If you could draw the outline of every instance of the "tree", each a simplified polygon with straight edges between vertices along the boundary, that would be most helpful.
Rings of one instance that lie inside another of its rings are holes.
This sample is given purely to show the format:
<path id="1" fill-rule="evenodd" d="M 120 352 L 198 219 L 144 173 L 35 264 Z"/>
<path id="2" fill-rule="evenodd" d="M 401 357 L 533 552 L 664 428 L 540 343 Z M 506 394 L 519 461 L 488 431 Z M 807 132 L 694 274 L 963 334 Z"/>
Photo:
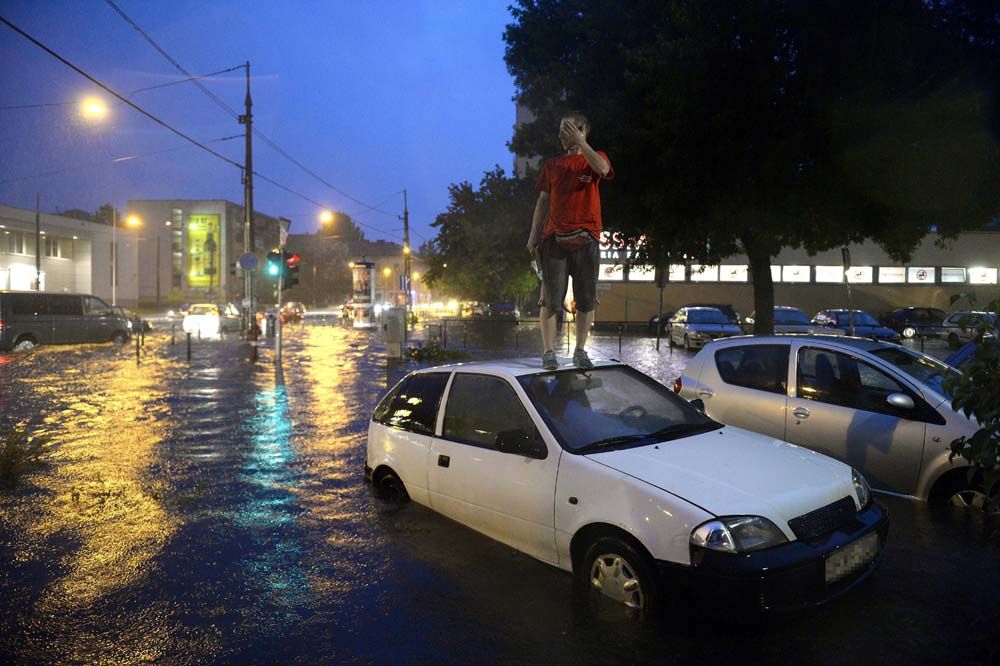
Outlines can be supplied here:
<path id="1" fill-rule="evenodd" d="M 514 77 L 519 101 L 536 112 L 537 121 L 519 128 L 510 145 L 521 154 L 553 154 L 558 117 L 568 108 L 581 108 L 591 117 L 595 144 L 609 151 L 619 180 L 605 193 L 605 222 L 631 236 L 646 235 L 645 259 L 661 264 L 685 257 L 708 264 L 741 251 L 748 256 L 756 309 L 755 334 L 773 330 L 770 259 L 784 247 L 803 247 L 812 252 L 871 238 L 896 259 L 905 259 L 934 225 L 944 237 L 984 223 L 1000 208 L 1000 153 L 996 104 L 998 48 L 996 16 L 958 2 L 848 0 L 844 2 L 641 0 L 625 4 L 579 0 L 521 0 L 505 33 L 507 65 Z"/>
<path id="2" fill-rule="evenodd" d="M 465 299 L 483 301 L 513 300 L 521 307 L 538 285 L 529 268 L 530 259 L 525 248 L 531 225 L 531 216 L 536 195 L 532 179 L 509 178 L 498 165 L 494 170 L 485 173 L 477 190 L 468 181 L 449 186 L 451 201 L 446 212 L 439 214 L 432 226 L 438 229 L 437 237 L 420 247 L 419 252 L 429 267 L 423 279 L 428 286 L 443 288 L 447 293 Z"/>

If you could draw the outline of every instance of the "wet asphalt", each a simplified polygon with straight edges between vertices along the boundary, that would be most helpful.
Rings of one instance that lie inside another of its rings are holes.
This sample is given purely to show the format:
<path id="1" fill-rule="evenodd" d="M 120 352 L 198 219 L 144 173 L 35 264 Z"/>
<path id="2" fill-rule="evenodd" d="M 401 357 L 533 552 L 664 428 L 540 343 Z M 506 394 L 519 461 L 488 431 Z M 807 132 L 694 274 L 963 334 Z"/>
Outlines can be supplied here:
<path id="1" fill-rule="evenodd" d="M 40 348 L 28 354 L 0 356 L 0 426 L 28 422 L 33 432 L 52 435 L 53 453 L 49 465 L 0 497 L 0 663 L 675 663 L 964 664 L 996 664 L 1000 607 L 1000 547 L 978 518 L 883 497 L 893 519 L 882 569 L 848 595 L 820 609 L 756 619 L 727 614 L 725 598 L 692 603 L 678 596 L 667 614 L 640 622 L 574 594 L 571 577 L 418 506 L 387 504 L 373 497 L 362 475 L 368 418 L 376 401 L 411 365 L 387 362 L 380 336 L 327 324 L 288 326 L 281 377 L 276 374 L 269 349 L 253 364 L 239 340 L 195 341 L 191 360 L 162 332 L 149 336 L 137 366 L 134 347 L 107 345 Z M 593 339 L 593 356 L 623 359 L 670 385 L 689 356 L 640 338 L 600 334 Z M 499 327 L 468 333 L 449 331 L 451 347 L 470 346 L 473 358 L 534 354 L 536 332 Z"/>

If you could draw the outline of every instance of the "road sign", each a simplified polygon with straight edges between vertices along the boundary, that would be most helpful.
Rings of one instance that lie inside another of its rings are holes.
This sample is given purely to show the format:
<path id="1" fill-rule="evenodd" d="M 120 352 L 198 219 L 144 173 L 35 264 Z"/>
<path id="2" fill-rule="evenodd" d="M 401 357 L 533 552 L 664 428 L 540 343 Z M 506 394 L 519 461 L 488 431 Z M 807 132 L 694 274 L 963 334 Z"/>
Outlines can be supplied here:
<path id="1" fill-rule="evenodd" d="M 245 253 L 238 260 L 240 267 L 247 271 L 250 271 L 255 269 L 257 265 L 257 257 L 252 253 Z"/>

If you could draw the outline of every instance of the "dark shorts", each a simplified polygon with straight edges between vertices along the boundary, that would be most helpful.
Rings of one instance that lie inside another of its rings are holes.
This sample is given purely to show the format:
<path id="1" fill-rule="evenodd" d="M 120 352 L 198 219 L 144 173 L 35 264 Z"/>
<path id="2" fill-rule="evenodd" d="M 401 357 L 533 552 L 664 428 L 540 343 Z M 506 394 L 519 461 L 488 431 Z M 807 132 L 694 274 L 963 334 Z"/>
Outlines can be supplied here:
<path id="1" fill-rule="evenodd" d="M 559 311 L 566 296 L 569 275 L 573 277 L 573 294 L 577 311 L 582 312 L 592 312 L 597 304 L 597 283 L 600 261 L 599 245 L 593 238 L 585 245 L 577 250 L 570 252 L 561 249 L 553 236 L 542 242 L 540 249 L 543 284 L 542 296 L 539 304 L 545 307 L 551 312 Z"/>

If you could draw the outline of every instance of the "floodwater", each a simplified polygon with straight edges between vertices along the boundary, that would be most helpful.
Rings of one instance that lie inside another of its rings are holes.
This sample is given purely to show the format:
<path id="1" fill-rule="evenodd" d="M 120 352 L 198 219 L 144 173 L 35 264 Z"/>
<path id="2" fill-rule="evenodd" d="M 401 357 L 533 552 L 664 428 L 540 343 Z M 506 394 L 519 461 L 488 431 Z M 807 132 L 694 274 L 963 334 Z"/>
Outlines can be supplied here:
<path id="1" fill-rule="evenodd" d="M 137 366 L 133 347 L 108 345 L 42 348 L 28 354 L 0 356 L 0 427 L 22 422 L 54 439 L 52 463 L 0 497 L 0 663 L 498 663 L 587 663 L 725 661 L 827 663 L 986 663 L 997 655 L 993 634 L 1000 623 L 1000 553 L 975 520 L 887 498 L 893 521 L 884 565 L 869 581 L 839 601 L 817 610 L 747 624 L 704 615 L 682 604 L 663 617 L 640 623 L 574 596 L 571 577 L 415 505 L 394 506 L 373 498 L 362 477 L 368 417 L 378 397 L 410 367 L 387 362 L 378 334 L 322 325 L 288 326 L 281 377 L 276 374 L 269 349 L 251 364 L 239 340 L 195 342 L 190 363 L 182 344 L 170 345 L 169 335 L 150 335 Z M 597 335 L 593 356 L 622 358 L 670 384 L 689 356 L 643 338 L 625 338 L 619 353 L 617 335 Z M 473 333 L 468 343 L 476 358 L 535 353 L 537 332 L 523 331 L 515 349 L 509 333 Z M 450 332 L 449 347 L 465 344 Z"/>

